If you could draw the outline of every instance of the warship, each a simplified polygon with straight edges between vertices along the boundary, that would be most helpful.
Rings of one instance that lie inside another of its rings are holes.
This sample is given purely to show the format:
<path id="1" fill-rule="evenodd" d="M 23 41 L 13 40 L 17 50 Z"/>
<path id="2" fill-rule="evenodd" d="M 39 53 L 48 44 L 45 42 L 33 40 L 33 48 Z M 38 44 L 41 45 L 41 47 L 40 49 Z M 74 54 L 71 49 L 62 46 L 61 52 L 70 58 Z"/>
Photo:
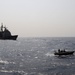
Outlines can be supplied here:
<path id="1" fill-rule="evenodd" d="M 4 28 L 3 23 L 1 23 L 0 32 L 0 39 L 3 40 L 16 40 L 18 36 L 19 35 L 12 35 L 10 31 L 8 30 L 6 26 Z"/>

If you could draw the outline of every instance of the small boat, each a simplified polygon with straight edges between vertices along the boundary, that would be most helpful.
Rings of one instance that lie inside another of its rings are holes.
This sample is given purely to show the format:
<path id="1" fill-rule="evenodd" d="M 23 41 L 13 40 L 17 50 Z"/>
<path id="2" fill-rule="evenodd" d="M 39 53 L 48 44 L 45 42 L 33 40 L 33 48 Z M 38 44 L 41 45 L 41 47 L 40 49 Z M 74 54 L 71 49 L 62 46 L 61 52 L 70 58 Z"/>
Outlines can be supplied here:
<path id="1" fill-rule="evenodd" d="M 73 55 L 73 54 L 75 51 L 68 51 L 62 50 L 58 50 L 58 52 L 55 51 L 54 55 L 60 55 L 58 56 L 65 55 Z"/>
<path id="2" fill-rule="evenodd" d="M 11 35 L 11 33 L 7 28 L 3 26 L 3 24 L 2 22 L 0 29 L 0 39 L 3 40 L 16 40 L 18 36 L 19 35 Z"/>

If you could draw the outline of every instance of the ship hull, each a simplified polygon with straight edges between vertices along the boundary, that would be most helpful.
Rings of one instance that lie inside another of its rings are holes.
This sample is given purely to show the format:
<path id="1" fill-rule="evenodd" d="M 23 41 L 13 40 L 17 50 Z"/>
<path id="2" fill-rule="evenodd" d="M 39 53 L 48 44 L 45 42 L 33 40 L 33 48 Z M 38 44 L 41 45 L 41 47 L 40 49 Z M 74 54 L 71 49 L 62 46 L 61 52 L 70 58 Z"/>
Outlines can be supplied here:
<path id="1" fill-rule="evenodd" d="M 19 35 L 12 35 L 10 36 L 4 37 L 0 37 L 1 40 L 16 40 L 18 36 Z"/>
<path id="2" fill-rule="evenodd" d="M 66 51 L 64 52 L 55 52 L 54 55 L 73 55 L 74 51 Z"/>

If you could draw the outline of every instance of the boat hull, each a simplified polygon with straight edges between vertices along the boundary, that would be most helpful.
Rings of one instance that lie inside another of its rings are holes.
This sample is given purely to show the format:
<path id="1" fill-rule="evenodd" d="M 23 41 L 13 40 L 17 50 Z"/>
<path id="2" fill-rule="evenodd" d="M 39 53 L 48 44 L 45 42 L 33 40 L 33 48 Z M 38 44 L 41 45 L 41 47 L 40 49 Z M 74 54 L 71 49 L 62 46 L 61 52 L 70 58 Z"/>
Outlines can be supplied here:
<path id="1" fill-rule="evenodd" d="M 18 36 L 19 35 L 12 35 L 10 36 L 4 37 L 0 37 L 1 40 L 16 40 Z"/>
<path id="2" fill-rule="evenodd" d="M 67 51 L 65 52 L 55 52 L 54 55 L 73 55 L 74 51 Z"/>

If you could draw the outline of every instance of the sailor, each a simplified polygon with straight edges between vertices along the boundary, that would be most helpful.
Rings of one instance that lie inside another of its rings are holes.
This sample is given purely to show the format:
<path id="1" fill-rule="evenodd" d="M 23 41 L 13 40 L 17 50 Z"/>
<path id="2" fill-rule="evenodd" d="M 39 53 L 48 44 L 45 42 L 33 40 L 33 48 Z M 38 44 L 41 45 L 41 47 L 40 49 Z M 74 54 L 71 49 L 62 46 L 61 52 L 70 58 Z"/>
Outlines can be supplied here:
<path id="1" fill-rule="evenodd" d="M 58 52 L 60 52 L 60 49 L 58 49 Z"/>

